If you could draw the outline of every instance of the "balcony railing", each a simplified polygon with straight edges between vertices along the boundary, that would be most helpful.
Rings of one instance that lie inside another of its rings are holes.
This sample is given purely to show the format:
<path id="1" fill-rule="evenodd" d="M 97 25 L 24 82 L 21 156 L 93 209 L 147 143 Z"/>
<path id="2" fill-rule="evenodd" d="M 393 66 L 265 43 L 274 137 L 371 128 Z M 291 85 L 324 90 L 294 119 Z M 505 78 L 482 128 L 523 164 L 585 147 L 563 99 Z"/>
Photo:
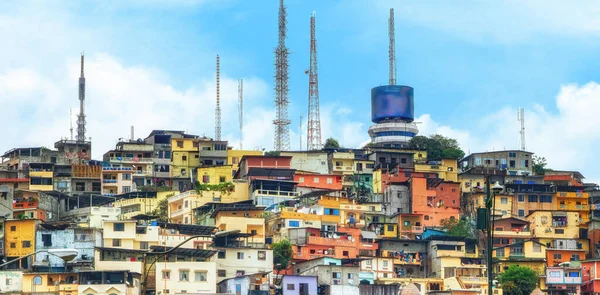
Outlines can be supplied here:
<path id="1" fill-rule="evenodd" d="M 105 171 L 130 171 L 134 169 L 131 167 L 103 167 L 102 170 Z"/>
<path id="2" fill-rule="evenodd" d="M 270 190 L 258 189 L 253 192 L 253 195 L 266 195 L 270 196 L 289 197 L 295 197 L 300 195 L 299 192 L 291 191 L 284 191 Z"/>
<path id="3" fill-rule="evenodd" d="M 36 208 L 37 208 L 38 204 L 38 202 L 15 202 L 17 203 L 13 203 L 13 208 L 16 209 Z"/>
<path id="4" fill-rule="evenodd" d="M 185 213 L 186 210 L 184 209 L 179 209 L 175 211 L 174 210 L 171 214 L 171 217 L 176 217 Z"/>
<path id="5" fill-rule="evenodd" d="M 459 276 L 459 277 L 463 283 L 470 284 L 485 284 L 487 283 L 487 279 L 486 277 L 468 276 Z"/>
<path id="6" fill-rule="evenodd" d="M 355 245 L 355 243 L 349 240 L 336 239 L 332 238 L 328 238 L 312 236 L 308 236 L 307 244 L 321 245 L 328 246 L 334 245 L 341 246 L 347 246 L 351 247 Z"/>
<path id="7" fill-rule="evenodd" d="M 129 157 L 114 157 L 109 159 L 112 162 L 125 162 L 144 163 L 153 163 L 153 158 L 147 158 Z"/>
<path id="8" fill-rule="evenodd" d="M 184 199 L 184 198 L 194 194 L 197 192 L 194 190 L 190 190 L 182 193 L 181 193 L 169 198 L 168 201 L 169 203 L 177 201 Z"/>
<path id="9" fill-rule="evenodd" d="M 401 232 L 414 233 L 422 233 L 423 231 L 423 226 L 412 226 L 404 227 L 405 226 L 401 227 Z"/>
<path id="10" fill-rule="evenodd" d="M 117 180 L 115 179 L 103 179 L 103 183 L 117 183 Z"/>

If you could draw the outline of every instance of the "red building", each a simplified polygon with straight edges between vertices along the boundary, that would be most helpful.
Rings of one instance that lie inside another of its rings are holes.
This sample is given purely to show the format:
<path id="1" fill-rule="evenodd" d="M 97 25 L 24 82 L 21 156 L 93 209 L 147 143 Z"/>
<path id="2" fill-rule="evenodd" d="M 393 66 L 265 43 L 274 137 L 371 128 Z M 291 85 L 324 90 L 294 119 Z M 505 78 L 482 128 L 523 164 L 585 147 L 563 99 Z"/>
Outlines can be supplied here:
<path id="1" fill-rule="evenodd" d="M 290 240 L 293 244 L 294 260 L 301 261 L 324 257 L 329 257 L 342 259 L 345 258 L 356 258 L 360 255 L 365 256 L 375 256 L 379 245 L 370 237 L 366 238 L 362 236 L 362 230 L 354 228 L 343 228 L 339 227 L 335 232 L 328 232 L 322 231 L 316 228 L 302 228 L 294 229 L 289 231 Z"/>
<path id="2" fill-rule="evenodd" d="M 313 173 L 304 173 L 296 171 L 294 177 L 294 181 L 298 183 L 298 187 L 316 188 L 321 189 L 342 190 L 342 176 L 340 175 L 319 174 Z"/>
<path id="3" fill-rule="evenodd" d="M 455 218 L 459 219 L 460 197 L 460 183 L 454 182 L 445 182 L 439 178 L 432 178 L 414 177 L 410 179 L 411 200 L 412 214 L 416 214 L 423 215 L 423 226 L 439 226 L 442 219 Z"/>
<path id="4" fill-rule="evenodd" d="M 255 168 L 256 170 L 260 169 L 264 169 L 267 171 L 275 169 L 291 169 L 291 156 L 243 156 L 239 164 L 239 168 L 234 178 L 239 179 L 247 179 L 250 169 Z"/>

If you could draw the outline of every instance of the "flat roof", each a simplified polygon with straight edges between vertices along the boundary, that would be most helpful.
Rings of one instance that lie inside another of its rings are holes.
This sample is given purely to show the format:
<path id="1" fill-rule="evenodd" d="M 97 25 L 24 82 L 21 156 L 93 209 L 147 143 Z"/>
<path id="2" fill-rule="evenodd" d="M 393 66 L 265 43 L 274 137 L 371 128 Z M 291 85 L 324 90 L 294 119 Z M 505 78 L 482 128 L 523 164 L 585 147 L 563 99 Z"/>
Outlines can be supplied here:
<path id="1" fill-rule="evenodd" d="M 215 255 L 219 251 L 215 250 L 196 249 L 192 248 L 177 248 L 173 250 L 173 247 L 157 246 L 151 246 L 150 249 L 153 250 L 149 253 L 156 252 L 160 253 L 165 252 L 172 250 L 169 254 L 179 255 L 183 255 L 192 257 L 209 258 Z"/>
<path id="2" fill-rule="evenodd" d="M 196 235 L 211 236 L 214 231 L 215 231 L 216 227 L 212 226 L 193 225 L 189 224 L 177 224 L 171 223 L 159 222 L 158 224 L 161 228 L 172 229 L 178 230 L 180 234 L 189 235 Z"/>

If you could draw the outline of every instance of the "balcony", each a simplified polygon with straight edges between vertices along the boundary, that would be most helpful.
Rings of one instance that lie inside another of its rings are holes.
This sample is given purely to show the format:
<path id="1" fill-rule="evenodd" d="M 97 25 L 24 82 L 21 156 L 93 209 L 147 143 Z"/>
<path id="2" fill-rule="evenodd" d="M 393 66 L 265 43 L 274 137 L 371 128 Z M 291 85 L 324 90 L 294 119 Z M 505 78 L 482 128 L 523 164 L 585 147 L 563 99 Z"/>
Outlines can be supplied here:
<path id="1" fill-rule="evenodd" d="M 419 234 L 423 233 L 423 226 L 407 226 L 409 227 L 402 226 L 401 228 L 401 232 L 404 233 L 410 233 Z"/>
<path id="2" fill-rule="evenodd" d="M 169 198 L 168 201 L 170 203 L 182 200 L 187 197 L 192 195 L 196 194 L 196 191 L 194 190 L 191 190 L 181 193 Z"/>
<path id="3" fill-rule="evenodd" d="M 179 209 L 177 210 L 172 212 L 171 214 L 171 218 L 173 218 L 181 215 L 185 213 L 187 211 L 184 209 Z"/>
<path id="4" fill-rule="evenodd" d="M 459 276 L 460 280 L 465 284 L 487 284 L 487 277 L 468 276 Z"/>
<path id="5" fill-rule="evenodd" d="M 521 258 L 525 257 L 525 255 L 522 248 L 519 248 L 515 249 L 511 249 L 509 256 L 511 258 Z"/>
<path id="6" fill-rule="evenodd" d="M 500 231 L 494 230 L 496 231 L 493 231 L 494 236 L 499 237 L 529 237 L 531 236 L 531 232 L 529 231 L 520 231 L 516 230 L 512 231 Z"/>
<path id="7" fill-rule="evenodd" d="M 483 256 L 478 253 L 465 253 L 465 258 L 480 258 Z"/>
<path id="8" fill-rule="evenodd" d="M 33 209 L 37 208 L 38 204 L 37 200 L 32 202 L 17 202 L 13 203 L 13 209 Z"/>
<path id="9" fill-rule="evenodd" d="M 296 197 L 300 195 L 299 192 L 291 191 L 284 191 L 270 190 L 258 189 L 253 192 L 253 195 L 263 195 L 281 197 L 289 197 L 291 198 Z"/>
<path id="10" fill-rule="evenodd" d="M 347 240 L 338 239 L 330 238 L 318 237 L 314 236 L 309 236 L 307 240 L 307 244 L 319 245 L 328 246 L 341 246 L 352 247 L 356 245 L 352 242 L 353 241 Z"/>
<path id="11" fill-rule="evenodd" d="M 128 157 L 113 157 L 108 161 L 112 162 L 121 163 L 153 163 L 153 158 L 148 158 Z"/>
<path id="12" fill-rule="evenodd" d="M 131 167 L 102 167 L 103 172 L 114 172 L 127 171 L 131 171 L 134 169 Z"/>
<path id="13" fill-rule="evenodd" d="M 117 183 L 117 180 L 115 179 L 103 179 L 103 183 Z"/>

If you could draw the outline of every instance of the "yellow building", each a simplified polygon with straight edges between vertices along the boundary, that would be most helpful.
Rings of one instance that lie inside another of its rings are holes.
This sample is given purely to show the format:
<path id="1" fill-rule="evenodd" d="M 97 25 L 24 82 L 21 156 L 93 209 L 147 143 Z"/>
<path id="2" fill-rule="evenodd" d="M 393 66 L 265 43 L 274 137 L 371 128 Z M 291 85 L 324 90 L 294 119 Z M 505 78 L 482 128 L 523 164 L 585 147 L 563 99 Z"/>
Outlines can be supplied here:
<path id="1" fill-rule="evenodd" d="M 23 273 L 22 294 L 45 294 L 68 295 L 78 295 L 78 274 L 74 273 Z"/>
<path id="2" fill-rule="evenodd" d="M 555 192 L 555 198 L 557 201 L 557 206 L 556 210 L 571 211 L 578 212 L 580 218 L 579 223 L 583 225 L 589 221 L 589 192 L 580 191 L 576 192 Z"/>
<path id="3" fill-rule="evenodd" d="M 162 200 L 179 193 L 178 191 L 167 191 L 163 192 L 156 192 L 156 197 L 148 196 L 149 193 L 141 192 L 134 193 L 140 196 L 129 199 L 121 199 L 116 201 L 112 203 L 112 207 L 120 209 L 121 214 L 119 219 L 123 220 L 127 220 L 134 216 L 141 214 L 151 214 L 155 210 L 158 205 L 158 203 Z"/>
<path id="4" fill-rule="evenodd" d="M 447 181 L 458 182 L 457 159 L 443 159 L 440 161 L 436 161 L 435 163 L 429 162 L 431 163 L 415 163 L 415 172 L 432 173 L 437 173 L 439 178 L 441 178 Z"/>
<path id="5" fill-rule="evenodd" d="M 372 184 L 373 193 L 376 194 L 381 194 L 382 192 L 382 170 L 375 170 L 377 171 L 373 171 Z"/>
<path id="6" fill-rule="evenodd" d="M 29 186 L 30 190 L 41 191 L 53 191 L 53 174 L 54 164 L 48 163 L 31 163 L 29 167 L 29 175 L 30 181 Z"/>
<path id="7" fill-rule="evenodd" d="M 580 216 L 578 212 L 558 211 L 536 211 L 526 217 L 530 224 L 530 229 L 535 238 L 571 239 L 579 239 L 579 232 Z"/>
<path id="8" fill-rule="evenodd" d="M 332 168 L 331 170 L 332 174 L 341 175 L 350 175 L 354 174 L 355 170 L 354 159 L 354 153 L 350 151 L 348 152 L 333 152 L 331 155 Z"/>
<path id="9" fill-rule="evenodd" d="M 197 168 L 197 181 L 202 184 L 209 184 L 214 185 L 232 181 L 233 177 L 233 165 L 222 165 L 224 166 L 219 166 L 201 167 Z"/>
<path id="10" fill-rule="evenodd" d="M 173 138 L 171 141 L 172 156 L 171 161 L 171 177 L 182 178 L 189 178 L 194 168 L 200 166 L 199 146 L 200 138 Z"/>
<path id="11" fill-rule="evenodd" d="M 5 255 L 8 257 L 18 257 L 27 255 L 35 252 L 36 234 L 36 228 L 40 221 L 36 219 L 24 219 L 20 220 L 7 220 L 5 223 Z"/>
<path id="12" fill-rule="evenodd" d="M 261 245 L 265 243 L 265 219 L 263 216 L 264 212 L 264 208 L 249 207 L 245 209 L 239 208 L 231 208 L 223 207 L 225 208 L 220 208 L 214 211 L 211 217 L 215 219 L 215 225 L 221 231 L 234 230 L 238 230 L 242 233 L 252 234 L 252 236 L 248 238 L 248 243 L 256 243 Z"/>
<path id="13" fill-rule="evenodd" d="M 105 247 L 128 249 L 149 249 L 149 246 L 158 245 L 160 229 L 158 226 L 147 226 L 142 229 L 144 230 L 137 231 L 137 221 L 133 220 L 124 220 L 122 221 L 105 221 L 103 225 L 103 243 Z"/>
<path id="14" fill-rule="evenodd" d="M 534 240 L 523 240 L 523 241 L 500 247 L 496 247 L 491 255 L 499 261 L 495 268 L 495 272 L 502 272 L 512 265 L 517 265 L 531 268 L 539 274 L 543 274 L 546 266 L 546 254 L 547 246 Z"/>
<path id="15" fill-rule="evenodd" d="M 232 166 L 231 171 L 232 169 L 232 175 L 233 175 L 237 172 L 239 163 L 243 156 L 262 156 L 264 152 L 257 150 L 240 150 L 228 149 L 227 152 L 227 163 Z"/>

